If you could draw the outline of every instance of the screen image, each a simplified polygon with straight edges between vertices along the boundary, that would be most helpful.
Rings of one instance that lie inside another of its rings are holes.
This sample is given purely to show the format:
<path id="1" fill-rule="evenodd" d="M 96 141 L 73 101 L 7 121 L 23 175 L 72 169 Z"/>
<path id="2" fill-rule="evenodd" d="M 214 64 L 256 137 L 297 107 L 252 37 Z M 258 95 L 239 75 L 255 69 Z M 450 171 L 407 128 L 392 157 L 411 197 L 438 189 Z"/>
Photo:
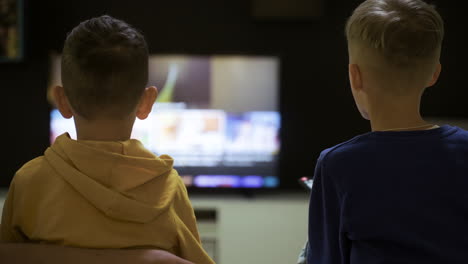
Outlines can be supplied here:
<path id="1" fill-rule="evenodd" d="M 216 56 L 152 55 L 149 61 L 149 77 L 148 86 L 153 85 L 159 89 L 159 95 L 148 118 L 144 120 L 136 120 L 131 137 L 140 140 L 144 146 L 157 155 L 168 154 L 174 158 L 174 167 L 179 172 L 187 187 L 202 188 L 275 188 L 279 186 L 278 167 L 278 157 L 280 149 L 279 131 L 281 126 L 281 118 L 278 108 L 279 58 L 263 56 L 232 56 L 224 55 Z M 51 144 L 61 133 L 68 132 L 72 138 L 76 138 L 73 119 L 64 119 L 57 110 L 53 109 L 51 113 L 50 134 Z M 60 85 L 60 55 L 52 57 L 50 85 Z"/>

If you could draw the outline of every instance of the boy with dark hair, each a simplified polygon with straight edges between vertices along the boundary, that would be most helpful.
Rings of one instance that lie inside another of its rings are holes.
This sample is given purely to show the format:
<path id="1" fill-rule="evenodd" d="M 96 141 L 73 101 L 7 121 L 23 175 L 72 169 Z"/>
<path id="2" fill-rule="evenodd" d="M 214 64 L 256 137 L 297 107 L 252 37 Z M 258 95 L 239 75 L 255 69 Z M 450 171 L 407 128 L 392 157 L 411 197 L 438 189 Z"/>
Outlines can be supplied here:
<path id="1" fill-rule="evenodd" d="M 357 7 L 347 22 L 346 31 L 349 53 L 349 76 L 353 97 L 362 116 L 370 121 L 372 131 L 323 151 L 318 159 L 310 201 L 309 218 L 309 244 L 306 263 L 336 264 L 347 263 L 371 264 L 398 263 L 468 263 L 468 226 L 466 222 L 468 211 L 468 132 L 454 126 L 446 125 L 437 126 L 424 121 L 419 111 L 421 97 L 425 89 L 435 84 L 441 70 L 439 59 L 444 31 L 442 19 L 434 7 L 420 0 L 367 0 Z"/>
<path id="2" fill-rule="evenodd" d="M 157 96 L 157 88 L 146 87 L 148 76 L 148 49 L 144 37 L 135 29 L 123 21 L 107 16 L 102 16 L 84 21 L 72 30 L 66 39 L 62 55 L 62 86 L 55 87 L 53 93 L 57 107 L 65 118 L 74 118 L 78 140 L 71 139 L 67 133 L 59 136 L 45 154 L 27 163 L 18 170 L 11 183 L 2 218 L 0 240 L 4 242 L 32 241 L 90 248 L 133 248 L 142 247 L 162 249 L 196 263 L 214 263 L 201 246 L 194 213 L 183 182 L 172 166 L 174 161 L 170 156 L 164 155 L 158 157 L 143 147 L 139 141 L 130 138 L 135 118 L 145 119 L 149 114 Z"/>

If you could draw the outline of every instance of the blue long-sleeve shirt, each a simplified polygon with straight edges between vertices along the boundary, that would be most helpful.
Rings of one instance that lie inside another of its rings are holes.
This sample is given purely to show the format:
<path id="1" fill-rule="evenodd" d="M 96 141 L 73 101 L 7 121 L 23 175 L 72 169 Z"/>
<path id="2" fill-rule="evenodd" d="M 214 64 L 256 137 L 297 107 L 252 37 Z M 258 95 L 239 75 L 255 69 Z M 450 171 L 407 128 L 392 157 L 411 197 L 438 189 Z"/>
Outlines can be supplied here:
<path id="1" fill-rule="evenodd" d="M 309 241 L 308 264 L 395 264 L 468 263 L 468 132 L 453 126 L 445 125 L 435 129 L 419 131 L 391 132 L 370 132 L 323 151 L 317 161 L 310 201 L 309 216 Z"/>

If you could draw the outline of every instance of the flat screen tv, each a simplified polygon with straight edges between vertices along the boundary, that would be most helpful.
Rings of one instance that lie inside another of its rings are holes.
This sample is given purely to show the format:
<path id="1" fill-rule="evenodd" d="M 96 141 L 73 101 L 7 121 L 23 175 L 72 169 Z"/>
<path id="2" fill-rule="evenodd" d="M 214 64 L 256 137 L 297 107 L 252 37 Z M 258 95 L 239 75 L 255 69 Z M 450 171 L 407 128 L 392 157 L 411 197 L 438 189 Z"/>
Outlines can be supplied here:
<path id="1" fill-rule="evenodd" d="M 281 123 L 281 117 L 278 108 L 279 70 L 279 58 L 274 56 L 220 55 L 205 56 L 183 55 L 151 55 L 149 63 L 149 84 L 158 87 L 159 95 L 148 118 L 144 120 L 136 120 L 131 137 L 141 141 L 146 147 L 157 155 L 168 154 L 174 158 L 174 166 L 189 189 L 271 189 L 278 188 L 280 184 L 278 173 L 278 159 L 281 145 L 279 134 Z M 52 143 L 59 134 L 68 132 L 73 139 L 77 137 L 72 119 L 64 119 L 56 109 L 52 109 L 50 119 L 50 139 Z M 51 68 L 50 85 L 60 85 L 60 56 L 55 54 L 52 58 Z"/>

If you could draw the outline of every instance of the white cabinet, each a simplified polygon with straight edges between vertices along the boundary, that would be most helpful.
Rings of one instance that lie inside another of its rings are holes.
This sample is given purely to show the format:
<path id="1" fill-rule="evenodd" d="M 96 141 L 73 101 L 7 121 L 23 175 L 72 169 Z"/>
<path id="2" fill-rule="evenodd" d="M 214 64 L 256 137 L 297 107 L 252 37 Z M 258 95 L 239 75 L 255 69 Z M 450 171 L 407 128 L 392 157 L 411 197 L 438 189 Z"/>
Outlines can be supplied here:
<path id="1" fill-rule="evenodd" d="M 250 264 L 279 264 L 296 263 L 297 257 L 307 238 L 308 200 L 308 194 L 280 194 L 257 196 L 253 198 L 246 198 L 242 196 L 200 196 L 190 195 L 194 210 L 214 210 L 216 214 L 216 220 L 210 221 L 199 219 L 199 229 L 202 239 L 206 238 L 210 241 L 216 241 L 215 248 L 211 242 L 205 248 L 211 254 L 215 251 L 217 264 L 237 264 L 241 263 Z"/>

